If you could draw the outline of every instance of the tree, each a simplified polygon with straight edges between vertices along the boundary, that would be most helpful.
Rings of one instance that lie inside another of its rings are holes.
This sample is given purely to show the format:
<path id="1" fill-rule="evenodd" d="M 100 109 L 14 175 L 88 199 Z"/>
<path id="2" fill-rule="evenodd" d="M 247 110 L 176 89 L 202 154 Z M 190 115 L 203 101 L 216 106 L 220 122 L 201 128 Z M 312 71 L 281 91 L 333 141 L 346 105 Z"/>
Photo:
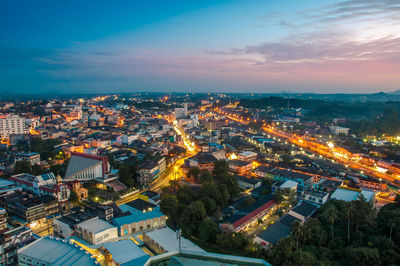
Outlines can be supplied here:
<path id="1" fill-rule="evenodd" d="M 253 205 L 255 203 L 255 199 L 252 197 L 247 197 L 244 202 L 243 205 L 245 207 Z"/>
<path id="2" fill-rule="evenodd" d="M 199 179 L 200 173 L 201 175 L 201 170 L 197 167 L 193 167 L 189 169 L 187 176 L 194 179 L 196 181 L 200 180 Z"/>
<path id="3" fill-rule="evenodd" d="M 217 224 L 208 217 L 203 220 L 202 221 L 199 226 L 199 236 L 202 241 L 209 242 L 215 242 L 216 238 L 216 237 L 220 232 L 220 230 Z"/>
<path id="4" fill-rule="evenodd" d="M 354 209 L 353 206 L 352 202 L 348 202 L 345 207 L 345 211 L 347 219 L 347 239 L 349 242 L 350 238 L 350 220 L 353 214 Z"/>
<path id="5" fill-rule="evenodd" d="M 300 221 L 298 220 L 296 220 L 293 224 L 292 229 L 292 233 L 296 240 L 296 249 L 298 252 L 299 247 L 298 243 L 300 238 L 304 237 L 304 228 Z"/>
<path id="6" fill-rule="evenodd" d="M 160 209 L 168 218 L 168 223 L 172 225 L 175 225 L 177 216 L 178 201 L 175 195 L 166 194 L 160 203 Z"/>
<path id="7" fill-rule="evenodd" d="M 214 200 L 208 197 L 202 197 L 200 200 L 202 201 L 207 211 L 208 216 L 209 215 L 212 215 L 218 208 L 218 207 Z"/>
<path id="8" fill-rule="evenodd" d="M 327 219 L 331 226 L 331 237 L 334 238 L 334 235 L 333 226 L 335 222 L 338 217 L 338 213 L 336 208 L 332 205 L 332 206 L 333 207 L 329 208 L 328 213 L 328 219 Z"/>
<path id="9" fill-rule="evenodd" d="M 199 180 L 200 178 L 200 183 L 209 183 L 213 182 L 213 177 L 209 171 L 205 170 L 206 171 L 202 171 L 202 173 L 200 175 Z"/>
<path id="10" fill-rule="evenodd" d="M 31 173 L 32 172 L 30 163 L 29 162 L 24 160 L 20 160 L 15 163 L 14 170 L 14 174 L 29 173 Z"/>
<path id="11" fill-rule="evenodd" d="M 347 248 L 345 251 L 347 262 L 350 265 L 369 265 L 373 266 L 377 265 L 381 265 L 381 263 L 378 249 L 365 247 L 360 247 L 356 248 Z"/>
<path id="12" fill-rule="evenodd" d="M 187 185 L 184 185 L 180 187 L 177 192 L 177 196 L 179 203 L 183 204 L 188 205 L 192 202 L 195 196 L 191 188 Z"/>
<path id="13" fill-rule="evenodd" d="M 214 163 L 213 176 L 216 177 L 220 177 L 224 176 L 228 174 L 228 165 L 226 161 L 224 160 L 219 160 Z"/>

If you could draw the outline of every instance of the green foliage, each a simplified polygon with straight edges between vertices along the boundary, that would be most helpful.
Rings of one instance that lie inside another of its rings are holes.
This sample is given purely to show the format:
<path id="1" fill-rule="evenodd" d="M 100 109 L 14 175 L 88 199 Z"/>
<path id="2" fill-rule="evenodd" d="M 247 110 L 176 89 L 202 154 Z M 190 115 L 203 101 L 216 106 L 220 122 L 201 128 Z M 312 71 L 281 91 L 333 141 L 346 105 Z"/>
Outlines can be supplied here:
<path id="1" fill-rule="evenodd" d="M 214 221 L 207 217 L 203 220 L 202 221 L 199 226 L 199 236 L 201 240 L 205 241 L 209 241 L 214 242 L 219 232 L 220 231 L 218 226 Z"/>
<path id="2" fill-rule="evenodd" d="M 136 167 L 132 165 L 122 164 L 124 165 L 120 165 L 119 171 L 118 171 L 120 179 L 120 181 L 126 185 L 128 187 L 132 187 L 136 185 L 137 185 L 136 180 Z"/>
<path id="3" fill-rule="evenodd" d="M 29 173 L 33 172 L 32 171 L 32 168 L 29 162 L 24 160 L 19 160 L 21 161 L 17 161 L 14 166 L 14 174 Z"/>
<path id="4" fill-rule="evenodd" d="M 398 233 L 400 225 L 398 218 L 400 217 L 400 208 L 399 204 L 390 204 L 383 207 L 375 218 L 375 212 L 371 205 L 364 200 L 360 200 L 348 202 L 333 200 L 320 208 L 314 218 L 309 219 L 306 223 L 302 225 L 298 223 L 293 226 L 291 235 L 287 238 L 283 239 L 269 251 L 266 260 L 274 265 L 396 265 L 400 257 L 400 234 Z M 392 232 L 392 239 L 390 239 L 390 232 Z M 331 233 L 334 228 L 334 235 Z"/>
<path id="5" fill-rule="evenodd" d="M 62 141 L 57 139 L 47 139 L 43 140 L 38 137 L 34 137 L 30 142 L 31 151 L 39 153 L 41 157 L 43 160 L 47 160 L 51 158 L 54 159 L 56 154 L 54 147 L 62 143 Z"/>

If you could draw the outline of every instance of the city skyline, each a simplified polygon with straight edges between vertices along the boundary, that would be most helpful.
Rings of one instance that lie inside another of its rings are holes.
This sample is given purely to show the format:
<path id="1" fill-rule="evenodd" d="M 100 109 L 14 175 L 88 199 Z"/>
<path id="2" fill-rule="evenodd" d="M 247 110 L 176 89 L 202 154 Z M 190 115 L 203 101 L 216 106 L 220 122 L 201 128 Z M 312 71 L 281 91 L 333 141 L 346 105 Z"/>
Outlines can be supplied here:
<path id="1" fill-rule="evenodd" d="M 322 93 L 370 93 L 382 91 L 388 92 L 400 89 L 400 75 L 397 70 L 400 66 L 400 4 L 395 1 L 373 1 L 351 0 L 347 1 L 306 1 L 284 1 L 280 3 L 273 1 L 176 1 L 172 2 L 154 1 L 147 3 L 135 1 L 120 1 L 116 4 L 103 1 L 48 1 L 39 6 L 32 2 L 23 1 L 23 5 L 10 1 L 3 2 L 0 14 L 0 79 L 0 91 L 20 93 L 47 93 L 51 92 L 72 93 L 80 92 L 91 93 L 133 92 L 138 91 L 238 92 L 275 93 L 284 91 Z"/>

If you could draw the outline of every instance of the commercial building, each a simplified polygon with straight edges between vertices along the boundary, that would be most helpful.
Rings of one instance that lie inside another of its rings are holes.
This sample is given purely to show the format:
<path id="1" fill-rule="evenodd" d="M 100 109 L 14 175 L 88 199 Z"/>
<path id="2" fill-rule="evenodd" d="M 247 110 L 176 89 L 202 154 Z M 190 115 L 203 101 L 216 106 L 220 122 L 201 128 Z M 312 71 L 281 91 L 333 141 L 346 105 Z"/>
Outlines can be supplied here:
<path id="1" fill-rule="evenodd" d="M 22 118 L 17 115 L 7 115 L 1 118 L 0 119 L 0 137 L 3 138 L 9 138 L 9 136 L 13 134 L 20 135 L 26 134 L 29 133 L 29 128 L 26 124 L 25 122 L 25 118 Z"/>
<path id="2" fill-rule="evenodd" d="M 57 238 L 53 237 L 43 237 L 23 247 L 18 250 L 18 265 L 83 265 L 87 266 L 94 265 L 98 265 L 97 261 L 87 252 L 77 245 L 71 243 L 66 240 L 61 240 Z"/>
<path id="3" fill-rule="evenodd" d="M 117 228 L 105 221 L 96 217 L 91 219 L 90 219 L 75 225 L 75 231 L 77 236 L 82 239 L 91 244 L 95 245 L 109 241 L 113 239 L 118 239 L 118 232 Z"/>
<path id="4" fill-rule="evenodd" d="M 35 236 L 30 228 L 24 226 L 14 227 L 10 226 L 0 234 L 0 265 L 17 265 L 18 259 L 17 254 L 18 248 L 21 244 L 25 245 L 36 240 Z"/>
<path id="5" fill-rule="evenodd" d="M 155 205 L 145 201 L 141 199 L 137 199 L 127 203 L 120 206 L 119 207 L 126 215 L 119 217 L 113 218 L 113 224 L 118 227 L 119 235 L 124 236 L 140 232 L 161 228 L 166 226 L 166 216 L 160 211 L 159 207 Z"/>

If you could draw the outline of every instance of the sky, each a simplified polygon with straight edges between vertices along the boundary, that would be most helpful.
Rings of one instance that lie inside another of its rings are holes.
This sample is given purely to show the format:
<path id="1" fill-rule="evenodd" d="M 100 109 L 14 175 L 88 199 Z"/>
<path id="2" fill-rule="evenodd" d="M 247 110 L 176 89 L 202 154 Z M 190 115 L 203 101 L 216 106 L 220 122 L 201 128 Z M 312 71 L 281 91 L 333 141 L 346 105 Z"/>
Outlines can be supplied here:
<path id="1" fill-rule="evenodd" d="M 93 93 L 152 91 L 163 92 L 248 92 L 267 93 L 290 92 L 335 93 L 366 93 L 395 91 L 400 89 L 400 0 L 347 0 L 343 1 L 321 0 L 239 0 L 235 1 L 201 0 L 140 1 L 132 0 L 43 0 L 39 1 L 3 0 L 0 4 L 0 93 Z"/>

